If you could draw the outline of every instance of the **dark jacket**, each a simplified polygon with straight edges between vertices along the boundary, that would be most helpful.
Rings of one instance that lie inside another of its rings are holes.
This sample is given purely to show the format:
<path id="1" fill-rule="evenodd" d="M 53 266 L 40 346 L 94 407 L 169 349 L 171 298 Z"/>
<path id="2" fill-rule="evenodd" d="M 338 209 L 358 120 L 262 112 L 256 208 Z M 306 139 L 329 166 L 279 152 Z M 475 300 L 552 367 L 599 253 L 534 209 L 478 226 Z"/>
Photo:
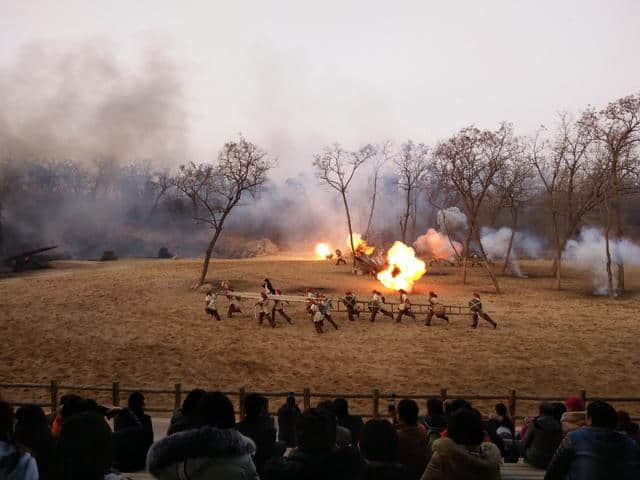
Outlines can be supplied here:
<path id="1" fill-rule="evenodd" d="M 126 408 L 117 415 L 114 420 L 113 447 L 114 445 L 113 466 L 118 470 L 124 472 L 132 472 L 144 469 L 148 450 L 153 442 L 153 429 L 150 416 L 145 414 L 136 414 L 133 410 Z"/>
<path id="2" fill-rule="evenodd" d="M 528 429 L 523 442 L 523 451 L 526 462 L 537 468 L 545 469 L 549 463 L 562 439 L 562 432 L 560 422 L 552 416 L 540 416 L 533 420 Z"/>
<path id="3" fill-rule="evenodd" d="M 398 438 L 398 446 L 397 450 L 396 461 L 406 466 L 408 470 L 410 479 L 419 479 L 425 470 L 428 463 L 427 458 L 427 445 L 428 441 L 425 429 L 418 426 L 409 426 L 397 425 L 396 430 Z"/>
<path id="4" fill-rule="evenodd" d="M 254 418 L 247 418 L 236 424 L 236 429 L 245 436 L 251 438 L 254 442 L 256 446 L 256 452 L 254 456 L 254 463 L 259 474 L 261 474 L 265 463 L 269 459 L 277 455 L 278 451 L 276 441 L 276 430 L 273 423 L 273 418 L 266 416 L 261 416 Z"/>
<path id="5" fill-rule="evenodd" d="M 262 480 L 350 480 L 358 477 L 362 469 L 362 462 L 358 452 L 352 448 L 343 448 L 324 453 L 312 454 L 294 450 L 288 457 L 274 458 L 267 462 Z"/>
<path id="6" fill-rule="evenodd" d="M 548 467 L 544 480 L 605 480 L 610 479 L 623 480 L 640 479 L 640 447 L 629 437 L 609 429 L 590 427 L 583 427 L 566 435 L 556 452 Z"/>
<path id="7" fill-rule="evenodd" d="M 185 415 L 181 409 L 177 409 L 173 414 L 167 432 L 167 436 L 177 432 L 197 428 L 199 427 L 198 422 L 196 418 L 190 415 Z"/>
<path id="8" fill-rule="evenodd" d="M 244 436 L 235 429 L 219 429 L 208 425 L 199 429 L 188 430 L 170 435 L 153 444 L 149 451 L 147 458 L 147 469 L 156 478 L 160 480 L 180 480 L 186 478 L 193 480 L 208 480 L 216 478 L 228 480 L 255 480 L 259 478 L 251 457 L 255 452 L 255 445 L 252 440 Z"/>
<path id="9" fill-rule="evenodd" d="M 409 474 L 405 466 L 398 463 L 374 462 L 366 461 L 364 465 L 363 472 L 359 480 L 409 480 Z"/>
<path id="10" fill-rule="evenodd" d="M 278 435 L 278 439 L 286 444 L 287 447 L 296 447 L 296 437 L 295 433 L 296 429 L 296 421 L 301 415 L 300 409 L 296 406 L 290 407 L 285 404 L 278 411 L 278 424 L 279 430 Z"/>
<path id="11" fill-rule="evenodd" d="M 360 435 L 361 430 L 364 424 L 361 416 L 349 415 L 337 418 L 337 424 L 348 429 L 351 434 L 351 442 L 355 445 L 359 443 Z"/>
<path id="12" fill-rule="evenodd" d="M 432 416 L 425 416 L 423 422 L 426 428 L 427 434 L 427 452 L 426 461 L 428 462 L 432 456 L 433 448 L 433 443 L 440 438 L 442 432 L 447 428 L 447 424 L 446 419 L 443 415 L 434 415 Z"/>

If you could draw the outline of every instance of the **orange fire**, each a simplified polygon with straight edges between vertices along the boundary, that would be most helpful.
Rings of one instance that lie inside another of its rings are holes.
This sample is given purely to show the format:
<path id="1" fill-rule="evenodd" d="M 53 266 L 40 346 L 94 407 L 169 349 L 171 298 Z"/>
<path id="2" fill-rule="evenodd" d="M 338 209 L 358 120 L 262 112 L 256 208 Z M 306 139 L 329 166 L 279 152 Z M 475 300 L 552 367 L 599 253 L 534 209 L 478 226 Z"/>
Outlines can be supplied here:
<path id="1" fill-rule="evenodd" d="M 326 259 L 327 256 L 330 255 L 331 251 L 329 245 L 326 243 L 318 243 L 315 248 L 315 252 L 316 256 L 320 259 Z"/>
<path id="2" fill-rule="evenodd" d="M 364 254 L 368 256 L 372 255 L 375 251 L 375 247 L 368 245 L 364 239 L 363 239 L 361 234 L 357 233 L 353 233 L 353 243 L 356 254 Z M 351 249 L 351 245 L 349 235 L 347 235 L 346 241 L 346 245 L 349 250 Z"/>
<path id="3" fill-rule="evenodd" d="M 426 273 L 426 267 L 424 262 L 416 257 L 414 249 L 406 245 L 399 241 L 396 241 L 387 253 L 387 261 L 388 265 L 387 269 L 377 274 L 377 278 L 385 287 L 395 290 L 403 289 L 410 292 L 414 283 Z"/>

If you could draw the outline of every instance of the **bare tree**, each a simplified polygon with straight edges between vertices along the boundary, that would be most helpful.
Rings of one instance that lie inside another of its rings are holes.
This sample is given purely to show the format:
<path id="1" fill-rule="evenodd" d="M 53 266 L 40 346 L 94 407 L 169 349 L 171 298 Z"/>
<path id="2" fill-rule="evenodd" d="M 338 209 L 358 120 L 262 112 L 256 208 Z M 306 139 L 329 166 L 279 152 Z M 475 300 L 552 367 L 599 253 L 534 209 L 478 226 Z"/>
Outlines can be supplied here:
<path id="1" fill-rule="evenodd" d="M 203 191 L 210 180 L 212 165 L 208 164 L 202 164 L 196 165 L 193 161 L 185 165 L 180 165 L 176 176 L 171 179 L 172 184 L 183 194 L 190 200 L 192 208 L 192 213 L 195 218 L 198 214 L 199 202 Z"/>
<path id="2" fill-rule="evenodd" d="M 380 172 L 389 159 L 393 158 L 392 145 L 391 141 L 385 141 L 379 146 L 375 148 L 375 155 L 373 161 L 373 166 L 371 179 L 372 189 L 372 197 L 366 230 L 363 237 L 367 238 L 370 233 L 377 197 L 377 191 Z"/>
<path id="3" fill-rule="evenodd" d="M 405 200 L 405 205 L 404 212 L 400 220 L 400 225 L 403 244 L 407 242 L 407 230 L 410 217 L 416 208 L 416 194 L 423 180 L 427 167 L 427 158 L 429 150 L 428 146 L 421 143 L 416 145 L 410 139 L 407 142 L 401 145 L 399 154 L 393 160 L 397 170 L 399 188 L 404 192 Z"/>
<path id="4" fill-rule="evenodd" d="M 161 200 L 164 196 L 174 185 L 168 171 L 157 171 L 150 180 L 150 188 L 153 194 L 153 201 L 147 217 L 147 220 L 151 218 L 156 210 Z"/>
<path id="5" fill-rule="evenodd" d="M 355 247 L 353 241 L 353 231 L 350 211 L 348 201 L 348 189 L 358 168 L 375 155 L 377 149 L 372 145 L 366 145 L 358 151 L 346 151 L 337 143 L 330 147 L 326 147 L 322 154 L 315 155 L 313 164 L 316 169 L 317 173 L 319 179 L 340 193 L 344 205 L 347 221 L 350 242 L 353 258 L 353 267 L 356 268 L 356 260 Z"/>
<path id="6" fill-rule="evenodd" d="M 238 140 L 226 142 L 215 164 L 208 164 L 180 166 L 180 180 L 175 183 L 177 187 L 188 195 L 193 194 L 204 215 L 197 214 L 196 221 L 208 224 L 214 232 L 206 250 L 202 270 L 197 285 L 201 285 L 205 282 L 211 255 L 218 239 L 223 231 L 225 221 L 233 209 L 245 195 L 255 196 L 267 179 L 267 174 L 274 164 L 264 151 L 241 136 Z"/>

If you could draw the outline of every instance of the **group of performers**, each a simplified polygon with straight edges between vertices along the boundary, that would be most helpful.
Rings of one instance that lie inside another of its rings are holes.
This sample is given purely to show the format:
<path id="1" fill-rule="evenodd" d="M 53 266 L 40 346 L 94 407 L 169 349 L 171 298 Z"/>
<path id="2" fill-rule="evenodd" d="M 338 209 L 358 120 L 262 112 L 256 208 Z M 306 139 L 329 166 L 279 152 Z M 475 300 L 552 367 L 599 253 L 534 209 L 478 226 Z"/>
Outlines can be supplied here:
<path id="1" fill-rule="evenodd" d="M 274 288 L 269 279 L 265 279 L 260 293 L 260 297 L 255 305 L 257 318 L 261 326 L 267 320 L 274 329 L 276 325 L 276 314 L 285 319 L 289 324 L 294 323 L 285 311 L 285 306 L 288 302 L 284 300 L 270 298 L 270 295 L 283 295 L 280 290 Z M 332 300 L 321 293 L 306 289 L 306 313 L 310 316 L 315 328 L 318 333 L 323 333 L 325 319 L 337 330 L 339 328 L 331 316 L 332 306 Z M 425 325 L 431 326 L 433 317 L 445 320 L 449 324 L 446 306 L 439 301 L 438 295 L 430 290 L 429 295 Z M 367 302 L 367 308 L 370 313 L 369 320 L 374 323 L 379 313 L 393 319 L 393 313 L 385 308 L 386 298 L 377 290 L 373 290 L 371 299 Z M 479 293 L 473 292 L 473 298 L 467 303 L 472 316 L 472 328 L 477 328 L 479 319 L 483 319 L 496 328 L 497 324 L 483 309 Z M 400 300 L 395 323 L 401 323 L 403 317 L 407 316 L 416 321 L 416 316 L 412 309 L 411 301 L 408 294 L 405 290 L 399 289 Z M 341 301 L 346 309 L 348 320 L 353 321 L 361 314 L 356 296 L 352 290 L 347 290 Z M 221 285 L 229 302 L 227 315 L 230 319 L 234 313 L 242 313 L 240 309 L 240 298 L 233 295 L 234 291 L 228 281 L 223 281 Z M 221 319 L 217 307 L 218 294 L 209 289 L 205 298 L 206 305 L 205 312 L 220 322 Z"/>

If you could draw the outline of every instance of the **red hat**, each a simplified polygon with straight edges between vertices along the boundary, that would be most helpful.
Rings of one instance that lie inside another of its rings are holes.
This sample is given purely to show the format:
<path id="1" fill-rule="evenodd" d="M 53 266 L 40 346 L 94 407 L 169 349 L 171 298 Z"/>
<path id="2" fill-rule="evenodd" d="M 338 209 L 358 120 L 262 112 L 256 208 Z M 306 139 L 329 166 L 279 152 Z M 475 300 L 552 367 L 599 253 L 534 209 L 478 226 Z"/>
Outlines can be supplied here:
<path id="1" fill-rule="evenodd" d="M 401 288 L 401 289 L 398 290 L 399 293 L 406 293 L 406 292 L 405 290 Z"/>
<path id="2" fill-rule="evenodd" d="M 573 411 L 585 411 L 585 406 L 584 402 L 582 398 L 578 396 L 571 396 L 564 401 L 568 411 L 572 412 Z"/>
<path id="3" fill-rule="evenodd" d="M 434 292 L 433 291 L 429 291 L 429 296 L 433 297 L 437 297 L 438 295 Z"/>
<path id="4" fill-rule="evenodd" d="M 480 298 L 480 294 L 477 292 L 473 292 L 473 296 L 479 298 Z"/>
<path id="5" fill-rule="evenodd" d="M 280 295 L 282 293 L 280 289 L 276 289 L 276 294 Z"/>
<path id="6" fill-rule="evenodd" d="M 353 291 L 349 290 L 348 290 L 344 293 L 347 295 L 353 294 Z"/>

